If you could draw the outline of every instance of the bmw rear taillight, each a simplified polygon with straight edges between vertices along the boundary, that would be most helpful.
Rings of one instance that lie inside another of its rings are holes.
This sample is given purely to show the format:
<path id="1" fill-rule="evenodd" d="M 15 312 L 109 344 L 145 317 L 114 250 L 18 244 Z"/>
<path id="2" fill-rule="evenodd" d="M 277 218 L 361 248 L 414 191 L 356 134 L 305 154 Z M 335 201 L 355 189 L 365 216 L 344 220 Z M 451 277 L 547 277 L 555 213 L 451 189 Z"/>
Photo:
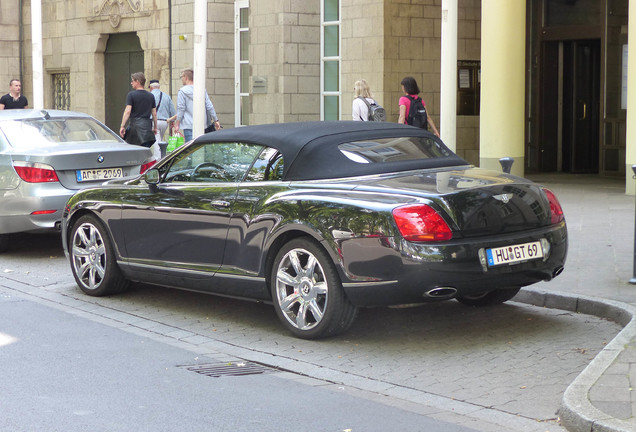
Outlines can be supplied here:
<path id="1" fill-rule="evenodd" d="M 394 219 L 401 234 L 405 240 L 415 242 L 438 241 L 443 241 L 450 240 L 453 235 L 451 229 L 443 218 L 430 206 L 422 204 L 397 207 L 392 211 Z"/>
<path id="2" fill-rule="evenodd" d="M 564 216 L 562 208 L 556 196 L 553 192 L 546 188 L 542 188 L 549 202 L 550 209 L 551 215 L 551 223 L 554 224 L 558 223 L 564 220 Z"/>
<path id="3" fill-rule="evenodd" d="M 23 181 L 32 183 L 60 182 L 54 168 L 49 165 L 35 162 L 18 161 L 14 161 L 13 165 L 16 172 Z"/>
<path id="4" fill-rule="evenodd" d="M 158 162 L 155 160 L 150 160 L 152 161 L 142 164 L 140 170 L 140 174 L 142 174 L 152 167 L 152 166 L 156 164 Z"/>

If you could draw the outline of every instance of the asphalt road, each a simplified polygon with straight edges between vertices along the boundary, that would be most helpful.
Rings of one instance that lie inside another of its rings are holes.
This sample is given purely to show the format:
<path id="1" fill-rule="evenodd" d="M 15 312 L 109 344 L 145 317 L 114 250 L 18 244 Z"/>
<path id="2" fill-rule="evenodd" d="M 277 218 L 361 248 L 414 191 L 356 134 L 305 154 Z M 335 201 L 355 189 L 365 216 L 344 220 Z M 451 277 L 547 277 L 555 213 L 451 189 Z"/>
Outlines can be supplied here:
<path id="1" fill-rule="evenodd" d="M 311 385 L 298 380 L 296 375 L 229 359 L 196 356 L 190 351 L 127 332 L 15 296 L 0 288 L 0 362 L 3 378 L 0 382 L 0 431 L 94 431 L 266 431 L 279 432 L 304 430 L 345 431 L 425 430 L 447 432 L 468 432 L 472 430 L 350 394 L 334 385 Z M 203 373 L 211 370 L 222 376 L 209 376 Z"/>
<path id="2" fill-rule="evenodd" d="M 314 430 L 398 430 L 395 422 L 390 428 L 379 427 L 384 419 L 409 419 L 411 415 L 484 431 L 561 431 L 556 414 L 564 390 L 602 348 L 621 329 L 618 325 L 595 317 L 511 302 L 494 308 L 470 308 L 453 301 L 414 307 L 365 309 L 349 333 L 324 341 L 305 341 L 290 337 L 278 322 L 272 306 L 138 284 L 122 295 L 102 298 L 87 297 L 76 287 L 56 236 L 16 236 L 13 249 L 0 257 L 0 286 L 10 298 L 16 297 L 71 313 L 85 320 L 151 340 L 159 345 L 151 353 L 161 353 L 168 346 L 225 362 L 255 362 L 291 372 L 253 376 L 241 395 L 254 397 L 254 388 L 267 388 L 267 394 L 276 395 L 276 385 L 259 381 L 285 378 L 289 382 L 300 382 L 313 390 L 329 390 L 324 402 L 347 394 L 356 400 L 321 406 L 329 415 L 305 405 L 304 409 L 320 418 L 333 416 L 340 421 L 353 418 L 350 406 L 369 401 L 399 411 L 386 413 L 373 404 L 365 414 L 376 421 L 354 428 L 338 422 Z M 124 344 L 118 357 L 133 360 L 115 368 L 115 372 L 126 372 L 138 363 L 141 376 L 149 370 L 171 369 L 171 373 L 186 374 L 182 369 L 173 370 L 178 361 L 153 364 L 161 355 L 138 353 Z M 279 405 L 263 401 L 264 410 L 284 410 L 287 401 L 297 400 L 304 391 L 290 388 L 287 397 L 281 384 Z M 112 359 L 108 348 L 85 363 Z M 288 408 L 293 424 L 298 424 L 300 405 Z M 73 335 L 69 340 L 82 341 L 88 335 Z M 180 397 L 179 391 L 156 406 Z M 191 378 L 197 391 L 201 377 Z M 232 407 L 240 399 L 230 396 Z M 443 430 L 436 427 L 412 430 Z"/>

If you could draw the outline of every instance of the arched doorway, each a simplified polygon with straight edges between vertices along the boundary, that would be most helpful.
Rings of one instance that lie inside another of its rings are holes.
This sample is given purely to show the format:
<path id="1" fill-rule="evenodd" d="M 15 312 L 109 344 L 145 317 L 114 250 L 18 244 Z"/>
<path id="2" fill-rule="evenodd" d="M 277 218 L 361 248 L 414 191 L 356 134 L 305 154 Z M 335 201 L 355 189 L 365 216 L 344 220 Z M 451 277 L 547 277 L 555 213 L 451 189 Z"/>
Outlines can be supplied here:
<path id="1" fill-rule="evenodd" d="M 118 133 L 125 104 L 127 93 L 131 90 L 130 83 L 130 77 L 132 73 L 144 70 L 144 54 L 138 37 L 136 33 L 123 33 L 119 34 L 111 34 L 107 42 L 104 59 L 105 75 L 105 119 L 106 125 Z"/>

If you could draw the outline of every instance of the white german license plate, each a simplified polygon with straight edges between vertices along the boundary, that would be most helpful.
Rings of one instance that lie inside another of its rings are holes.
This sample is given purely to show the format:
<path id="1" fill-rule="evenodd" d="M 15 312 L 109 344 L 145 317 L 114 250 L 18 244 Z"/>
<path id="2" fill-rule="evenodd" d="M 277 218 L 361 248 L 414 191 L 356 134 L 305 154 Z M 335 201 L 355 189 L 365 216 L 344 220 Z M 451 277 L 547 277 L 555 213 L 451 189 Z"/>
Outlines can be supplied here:
<path id="1" fill-rule="evenodd" d="M 489 249 L 486 250 L 487 256 L 487 261 L 489 266 L 494 266 L 506 264 L 511 264 L 541 258 L 543 258 L 543 250 L 539 241 Z"/>
<path id="2" fill-rule="evenodd" d="M 92 181 L 105 180 L 119 178 L 124 178 L 123 168 L 109 168 L 107 169 L 95 169 L 77 170 L 76 173 L 77 182 Z"/>

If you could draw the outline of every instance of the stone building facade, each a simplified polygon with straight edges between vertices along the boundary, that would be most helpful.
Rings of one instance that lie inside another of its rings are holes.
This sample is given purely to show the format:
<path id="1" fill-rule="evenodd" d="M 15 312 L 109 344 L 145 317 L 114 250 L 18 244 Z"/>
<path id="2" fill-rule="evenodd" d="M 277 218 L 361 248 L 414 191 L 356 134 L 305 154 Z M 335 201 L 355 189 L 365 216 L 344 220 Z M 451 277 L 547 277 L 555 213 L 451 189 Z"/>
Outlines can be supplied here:
<path id="1" fill-rule="evenodd" d="M 16 0 L 0 2 L 0 26 L 3 30 L 0 34 L 0 93 L 8 92 L 10 79 L 21 79 L 20 74 L 22 70 L 21 65 L 21 61 L 22 57 L 20 40 L 21 36 L 20 21 L 20 2 Z"/>
<path id="2" fill-rule="evenodd" d="M 160 80 L 163 90 L 177 98 L 180 70 L 192 66 L 194 14 L 207 13 L 207 45 L 205 86 L 225 127 L 276 122 L 350 119 L 354 81 L 364 77 L 370 84 L 376 99 L 387 111 L 389 121 L 397 121 L 401 79 L 406 76 L 415 76 L 434 121 L 440 125 L 440 108 L 442 0 L 207 0 L 205 11 L 194 11 L 196 0 L 40 0 L 42 5 L 44 104 L 46 108 L 62 108 L 88 112 L 117 130 L 132 72 L 143 70 L 147 78 Z M 458 71 L 457 91 L 456 152 L 470 163 L 494 168 L 499 157 L 513 155 L 518 161 L 512 172 L 536 171 L 596 172 L 606 175 L 625 176 L 629 166 L 625 101 L 628 0 L 581 0 L 574 2 L 543 0 L 458 0 L 457 45 Z M 0 22 L 5 30 L 0 37 L 0 85 L 8 86 L 10 78 L 21 77 L 25 95 L 31 100 L 31 0 L 1 0 Z M 495 91 L 481 97 L 482 74 L 495 69 L 500 73 L 495 80 Z M 495 94 L 506 81 L 514 87 L 514 98 L 497 99 Z M 507 111 L 514 112 L 515 122 L 501 122 Z M 581 71 L 586 71 L 587 88 L 579 88 Z M 522 64 L 521 77 L 508 78 L 508 68 L 517 72 Z M 502 49 L 490 50 L 503 40 Z M 495 23 L 482 30 L 482 22 Z M 516 40 L 513 49 L 505 43 Z"/>
<path id="3" fill-rule="evenodd" d="M 350 120 L 353 83 L 362 77 L 369 81 L 378 102 L 386 108 L 390 121 L 397 121 L 401 79 L 406 75 L 415 77 L 435 121 L 439 123 L 441 0 L 209 0 L 207 4 L 208 30 L 205 86 L 225 127 L 246 124 L 328 119 Z M 43 25 L 44 107 L 59 107 L 86 112 L 117 128 L 116 112 L 123 110 L 123 98 L 129 89 L 129 74 L 109 66 L 108 55 L 113 49 L 115 37 L 125 35 L 137 38 L 143 58 L 142 67 L 147 79 L 159 79 L 163 89 L 175 98 L 180 86 L 179 72 L 193 63 L 193 32 L 194 0 L 41 0 Z M 7 30 L 2 37 L 0 73 L 0 84 L 20 76 L 27 98 L 32 90 L 30 0 L 2 0 L 0 20 Z M 459 11 L 459 59 L 479 60 L 480 0 L 461 0 Z M 478 163 L 479 116 L 460 116 L 458 122 L 458 153 L 473 163 Z M 323 84 L 325 53 L 337 62 L 337 89 L 325 89 Z M 334 35 L 338 37 L 336 52 L 326 53 Z M 324 20 L 331 7 L 338 14 L 327 25 Z M 117 53 L 130 44 L 130 39 L 121 39 Z M 240 27 L 244 30 L 242 38 L 238 36 Z"/>

